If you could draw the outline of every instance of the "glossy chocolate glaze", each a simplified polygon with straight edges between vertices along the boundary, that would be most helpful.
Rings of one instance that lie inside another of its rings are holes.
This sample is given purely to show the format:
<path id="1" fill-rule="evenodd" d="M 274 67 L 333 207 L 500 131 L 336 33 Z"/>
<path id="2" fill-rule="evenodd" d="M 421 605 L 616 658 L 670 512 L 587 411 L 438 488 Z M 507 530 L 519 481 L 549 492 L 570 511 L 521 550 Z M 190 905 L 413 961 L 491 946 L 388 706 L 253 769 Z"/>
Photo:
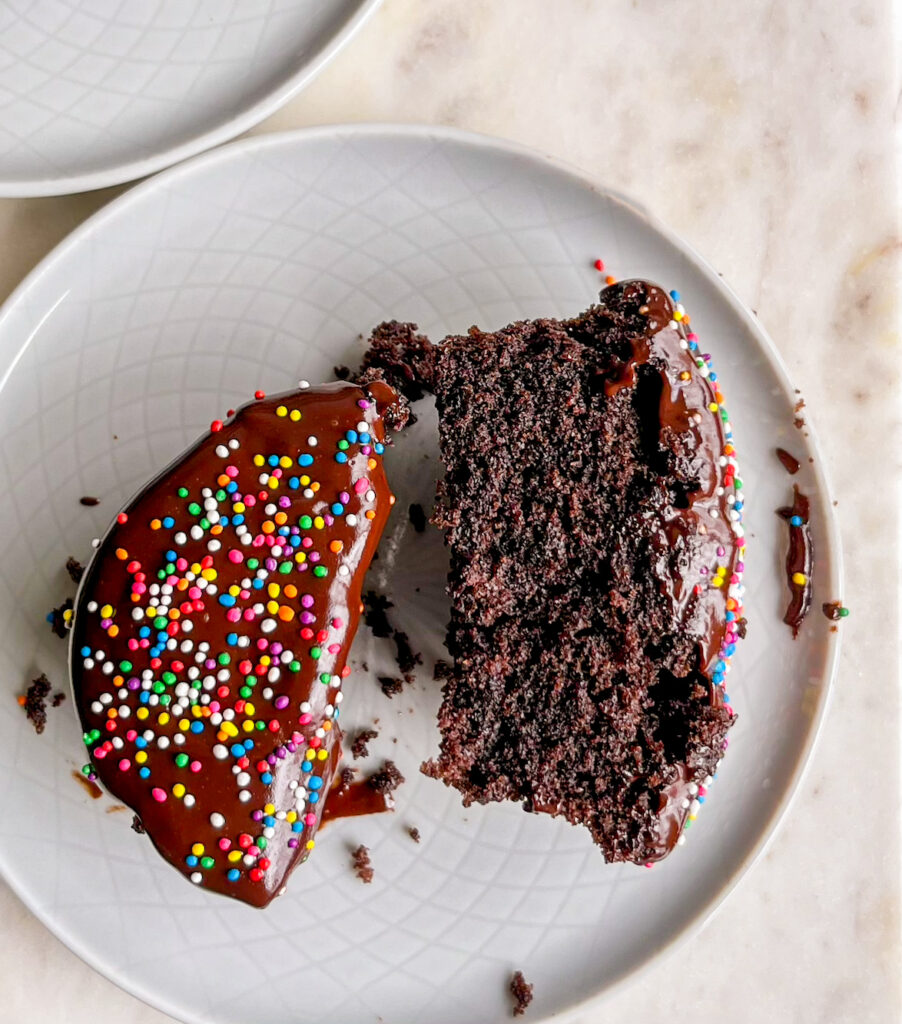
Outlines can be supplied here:
<path id="1" fill-rule="evenodd" d="M 787 584 L 790 590 L 790 600 L 782 620 L 792 628 L 793 637 L 797 637 L 802 623 L 810 610 L 812 599 L 813 550 L 809 524 L 810 508 L 809 498 L 793 485 L 793 506 L 777 509 L 777 514 L 789 524 L 789 545 L 785 562 Z M 798 572 L 805 576 L 805 583 L 795 583 L 793 578 Z M 796 515 L 802 519 L 801 525 L 793 525 L 791 521 Z"/>
<path id="2" fill-rule="evenodd" d="M 653 514 L 657 521 L 652 543 L 657 556 L 655 574 L 671 603 L 674 629 L 698 638 L 698 669 L 708 680 L 711 706 L 723 704 L 722 690 L 711 679 L 726 642 L 728 585 L 709 586 L 720 568 L 725 582 L 736 581 L 741 542 L 733 524 L 730 481 L 737 473 L 735 459 L 723 457 L 727 439 L 721 417 L 709 414 L 714 388 L 702 373 L 688 343 L 686 328 L 674 318 L 674 305 L 665 290 L 644 280 L 626 280 L 603 290 L 600 297 L 602 304 L 616 305 L 618 292 L 627 304 L 635 303 L 647 322 L 645 336 L 632 340 L 632 352 L 604 387 L 609 398 L 637 385 L 642 366 L 651 365 L 660 377 L 661 389 L 657 412 L 660 443 L 681 468 L 680 477 L 695 480 L 696 488 L 675 498 L 668 489 L 673 473 L 661 474 L 661 501 Z M 674 779 L 660 791 L 658 822 L 659 841 L 653 845 L 652 861 L 664 858 L 678 841 L 689 813 L 688 791 L 699 783 L 686 765 L 677 765 Z"/>
<path id="3" fill-rule="evenodd" d="M 73 688 L 92 763 L 105 787 L 136 811 L 159 852 L 193 882 L 256 906 L 264 906 L 280 892 L 290 871 L 309 855 L 340 756 L 339 707 L 348 651 L 359 620 L 361 584 L 393 502 L 382 464 L 383 414 L 398 401 L 393 390 L 377 380 L 364 388 L 342 382 L 251 402 L 190 449 L 131 500 L 107 533 L 85 575 L 77 600 L 70 651 Z M 172 593 L 153 593 L 154 587 L 172 587 Z"/>

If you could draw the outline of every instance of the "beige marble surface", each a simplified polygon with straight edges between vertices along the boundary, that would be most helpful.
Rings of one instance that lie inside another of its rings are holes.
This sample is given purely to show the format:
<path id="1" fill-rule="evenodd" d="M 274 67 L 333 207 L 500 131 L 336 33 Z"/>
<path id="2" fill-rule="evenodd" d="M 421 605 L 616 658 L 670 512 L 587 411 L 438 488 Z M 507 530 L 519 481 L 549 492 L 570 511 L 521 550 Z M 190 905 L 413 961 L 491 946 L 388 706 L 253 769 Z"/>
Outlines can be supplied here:
<path id="1" fill-rule="evenodd" d="M 767 853 L 705 929 L 637 982 L 619 991 L 581 1023 L 644 1022 L 755 1024 L 762 1022 L 886 1024 L 900 1020 L 898 590 L 898 456 L 888 441 L 898 429 L 900 235 L 893 155 L 895 95 L 892 5 L 888 1 L 703 4 L 682 0 L 603 3 L 590 0 L 387 0 L 380 13 L 308 90 L 258 129 L 264 131 L 334 121 L 416 121 L 446 123 L 514 139 L 562 157 L 642 201 L 688 239 L 722 272 L 768 327 L 806 398 L 835 484 L 847 566 L 845 644 L 833 705 L 801 792 Z M 127 996 L 76 959 L 0 884 L 0 1022 L 157 1024 L 170 1019 Z M 0 297 L 79 222 L 120 189 L 85 196 L 0 202 Z"/>

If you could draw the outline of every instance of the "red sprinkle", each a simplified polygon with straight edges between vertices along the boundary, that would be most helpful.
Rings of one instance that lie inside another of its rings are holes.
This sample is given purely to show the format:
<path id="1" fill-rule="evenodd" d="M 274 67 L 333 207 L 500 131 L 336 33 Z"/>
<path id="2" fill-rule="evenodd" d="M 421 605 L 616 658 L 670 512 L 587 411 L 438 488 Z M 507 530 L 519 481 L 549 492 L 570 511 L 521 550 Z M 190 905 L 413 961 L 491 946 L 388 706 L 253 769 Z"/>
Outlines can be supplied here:
<path id="1" fill-rule="evenodd" d="M 597 271 L 602 272 L 605 270 L 605 265 L 601 259 L 597 259 L 594 263 L 594 266 Z"/>
<path id="2" fill-rule="evenodd" d="M 210 426 L 211 432 L 215 433 L 221 431 L 224 425 L 222 420 L 214 420 Z"/>
<path id="3" fill-rule="evenodd" d="M 117 522 L 120 524 L 124 524 L 128 522 L 128 517 L 126 513 L 122 512 L 117 515 Z"/>
<path id="4" fill-rule="evenodd" d="M 256 390 L 254 394 L 255 399 L 260 400 L 265 399 L 265 392 L 261 390 Z"/>

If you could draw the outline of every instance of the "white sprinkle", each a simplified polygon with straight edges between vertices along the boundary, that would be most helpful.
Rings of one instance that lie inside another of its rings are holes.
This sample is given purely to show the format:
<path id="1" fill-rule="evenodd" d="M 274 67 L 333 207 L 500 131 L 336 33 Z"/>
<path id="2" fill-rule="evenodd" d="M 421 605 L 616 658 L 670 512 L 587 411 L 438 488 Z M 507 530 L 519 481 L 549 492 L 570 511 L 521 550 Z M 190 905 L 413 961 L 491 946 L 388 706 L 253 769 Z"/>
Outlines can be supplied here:
<path id="1" fill-rule="evenodd" d="M 187 537 L 185 533 L 180 531 L 176 533 L 173 537 L 173 542 L 178 545 L 182 545 L 186 543 Z"/>
<path id="2" fill-rule="evenodd" d="M 115 749 L 122 749 L 124 746 L 124 741 L 119 737 L 114 737 L 112 740 L 112 744 Z"/>
<path id="3" fill-rule="evenodd" d="M 268 617 L 261 622 L 260 628 L 263 633 L 271 633 L 277 628 L 277 624 L 275 620 Z"/>
<path id="4" fill-rule="evenodd" d="M 185 696 L 188 692 L 189 688 L 187 683 L 181 682 L 176 685 L 174 693 L 178 697 Z"/>
<path id="5" fill-rule="evenodd" d="M 278 667 L 271 668 L 267 674 L 267 680 L 270 682 L 276 682 L 281 678 L 281 673 Z M 271 696 L 272 692 L 270 688 L 267 688 Z M 264 690 L 264 697 L 266 694 L 266 690 Z"/>
<path id="6" fill-rule="evenodd" d="M 371 501 L 375 500 L 376 495 L 374 489 L 368 489 L 365 493 L 365 497 L 367 501 Z"/>
<path id="7" fill-rule="evenodd" d="M 300 711 L 303 713 L 307 713 L 311 711 L 311 703 L 305 701 L 300 704 Z"/>
<path id="8" fill-rule="evenodd" d="M 99 698 L 100 702 L 104 705 L 108 705 L 112 702 L 113 698 L 110 693 L 102 693 Z"/>
<path id="9" fill-rule="evenodd" d="M 216 677 L 219 682 L 227 682 L 230 678 L 230 672 L 226 667 L 221 669 L 216 672 Z"/>
<path id="10" fill-rule="evenodd" d="M 200 884 L 203 880 L 203 876 L 201 872 L 192 872 L 190 876 L 190 881 L 196 884 Z"/>
<path id="11" fill-rule="evenodd" d="M 719 511 L 714 508 L 710 508 L 709 513 L 710 517 L 715 519 L 719 517 Z"/>
<path id="12" fill-rule="evenodd" d="M 211 714 L 210 719 L 211 724 L 215 727 L 217 727 L 221 724 L 222 720 L 222 716 L 220 712 L 215 712 Z M 204 697 L 204 703 L 208 703 L 210 699 L 209 695 L 205 694 Z"/>
<path id="13" fill-rule="evenodd" d="M 282 652 L 280 656 L 280 660 L 283 664 L 287 665 L 294 660 L 293 652 L 287 650 Z"/>
<path id="14" fill-rule="evenodd" d="M 190 530 L 190 535 L 193 540 L 198 540 L 202 538 L 204 534 L 203 529 L 198 525 L 193 525 Z"/>
<path id="15" fill-rule="evenodd" d="M 263 830 L 263 834 L 265 838 L 269 839 L 273 837 L 275 833 L 274 827 L 270 826 L 266 826 Z"/>
<path id="16" fill-rule="evenodd" d="M 222 458 L 228 457 L 229 453 L 228 449 L 225 445 L 221 444 L 216 447 L 215 451 L 216 455 Z"/>
<path id="17" fill-rule="evenodd" d="M 170 738 L 164 735 L 159 737 L 157 741 L 157 745 L 159 749 L 163 750 L 167 749 L 170 745 Z"/>
<path id="18" fill-rule="evenodd" d="M 231 450 L 236 450 L 240 448 L 240 442 L 234 438 L 229 440 L 228 445 Z"/>
<path id="19" fill-rule="evenodd" d="M 369 431 L 369 425 L 366 421 L 362 420 L 356 424 L 356 430 L 361 433 Z"/>
<path id="20" fill-rule="evenodd" d="M 337 704 L 341 703 L 343 699 L 343 693 L 340 691 L 334 694 L 333 699 L 334 703 Z"/>
<path id="21" fill-rule="evenodd" d="M 190 794 L 186 794 L 183 799 L 183 803 L 186 807 L 190 808 L 194 806 L 196 801 L 194 796 Z"/>
<path id="22" fill-rule="evenodd" d="M 89 657 L 84 659 L 83 664 L 84 669 L 90 669 L 94 667 L 95 663 L 94 659 Z"/>
<path id="23" fill-rule="evenodd" d="M 91 546 L 94 548 L 98 548 L 100 544 L 100 539 L 98 538 L 93 538 L 91 542 Z"/>
<path id="24" fill-rule="evenodd" d="M 347 565 L 343 564 L 338 567 L 338 575 L 343 576 L 350 576 L 350 570 Z"/>
<path id="25" fill-rule="evenodd" d="M 249 854 L 245 854 L 242 859 L 244 864 L 249 867 L 255 863 L 255 857 Z"/>
<path id="26" fill-rule="evenodd" d="M 131 713 L 131 708 L 127 705 L 121 705 L 118 711 L 119 718 L 126 718 L 130 717 Z"/>
<path id="27" fill-rule="evenodd" d="M 341 685 L 341 677 L 337 674 L 333 674 L 331 680 L 331 687 L 337 687 Z"/>
<path id="28" fill-rule="evenodd" d="M 215 758 L 219 760 L 225 760 L 228 756 L 228 749 L 223 744 L 217 744 L 212 747 L 212 752 Z"/>
<path id="29" fill-rule="evenodd" d="M 238 638 L 238 646 L 241 648 L 245 648 L 250 646 L 250 638 L 244 635 Z"/>
<path id="30" fill-rule="evenodd" d="M 309 389 L 310 385 L 309 381 L 302 379 L 298 381 L 298 387 L 303 390 Z"/>
<path id="31" fill-rule="evenodd" d="M 312 447 L 316 447 L 318 443 L 318 440 L 316 436 L 312 435 L 307 437 L 307 444 Z"/>
<path id="32" fill-rule="evenodd" d="M 327 705 L 325 712 L 325 716 L 330 719 L 334 713 L 334 709 L 332 705 Z"/>
<path id="33" fill-rule="evenodd" d="M 220 812 L 213 812 L 209 818 L 211 825 L 215 828 L 221 828 L 225 825 L 226 821 L 225 817 Z"/>
<path id="34" fill-rule="evenodd" d="M 219 551 L 221 547 L 221 542 L 217 539 L 214 538 L 209 541 L 207 545 L 207 550 L 212 553 Z"/>
<path id="35" fill-rule="evenodd" d="M 192 632 L 194 627 L 192 621 L 188 619 L 183 619 L 181 623 L 181 628 L 183 632 L 188 633 Z"/>
<path id="36" fill-rule="evenodd" d="M 103 705 L 98 701 L 94 701 L 91 705 L 91 711 L 96 714 L 99 714 L 103 712 Z"/>
<path id="37" fill-rule="evenodd" d="M 686 836 L 683 832 L 679 837 L 677 841 L 677 846 L 684 846 L 686 842 Z"/>
<path id="38" fill-rule="evenodd" d="M 357 525 L 358 520 L 356 515 L 352 513 L 346 516 L 345 520 L 347 524 L 352 527 Z"/>
<path id="39" fill-rule="evenodd" d="M 305 488 L 302 493 L 305 498 L 311 499 L 315 496 L 315 492 L 310 488 Z"/>
<path id="40" fill-rule="evenodd" d="M 273 503 L 269 503 L 264 507 L 265 515 L 274 515 L 278 510 L 277 505 Z"/>
<path id="41" fill-rule="evenodd" d="M 251 779 L 250 774 L 244 771 L 240 771 L 236 777 L 236 781 L 238 785 L 242 787 L 246 787 L 250 783 Z"/>
<path id="42" fill-rule="evenodd" d="M 235 714 L 234 709 L 228 708 L 222 711 L 223 717 L 226 721 L 230 721 L 234 719 Z"/>
<path id="43" fill-rule="evenodd" d="M 270 473 L 261 473 L 258 477 L 258 482 L 262 485 L 266 486 L 268 484 Z"/>
<path id="44" fill-rule="evenodd" d="M 178 746 L 184 745 L 186 741 L 185 735 L 180 732 L 173 736 L 173 742 Z"/>
<path id="45" fill-rule="evenodd" d="M 134 607 L 131 614 L 134 621 L 139 621 L 143 619 L 144 615 L 144 611 L 138 607 Z"/>
<path id="46" fill-rule="evenodd" d="M 281 810 L 276 812 L 275 816 L 277 820 L 285 820 L 286 816 L 286 812 Z"/>
<path id="47" fill-rule="evenodd" d="M 251 799 L 251 792 L 245 789 L 239 790 L 238 797 L 239 801 L 243 803 L 249 802 Z"/>
<path id="48" fill-rule="evenodd" d="M 88 603 L 86 607 L 87 611 L 93 613 L 98 609 L 98 603 L 92 600 Z"/>

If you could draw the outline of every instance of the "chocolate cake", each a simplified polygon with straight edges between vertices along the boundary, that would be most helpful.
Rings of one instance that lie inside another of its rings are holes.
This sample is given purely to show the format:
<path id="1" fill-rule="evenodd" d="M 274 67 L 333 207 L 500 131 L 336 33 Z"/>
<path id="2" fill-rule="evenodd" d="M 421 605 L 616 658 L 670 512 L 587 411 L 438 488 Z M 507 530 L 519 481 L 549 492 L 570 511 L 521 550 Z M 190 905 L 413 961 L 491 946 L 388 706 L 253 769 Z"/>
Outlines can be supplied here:
<path id="1" fill-rule="evenodd" d="M 387 417 L 400 421 L 399 398 L 385 383 L 374 381 L 364 387 L 341 383 L 258 399 L 221 423 L 146 487 L 117 516 L 86 571 L 77 599 L 70 648 L 74 692 L 91 763 L 87 770 L 134 811 L 159 852 L 195 884 L 264 907 L 281 890 L 290 871 L 310 853 L 340 756 L 340 705 L 348 652 L 359 620 L 362 581 L 393 503 L 382 464 Z"/>
<path id="2" fill-rule="evenodd" d="M 387 323 L 374 332 L 366 363 L 414 400 L 423 389 L 436 394 L 444 472 L 433 521 L 443 529 L 450 552 L 448 649 L 454 660 L 443 685 L 440 754 L 422 770 L 460 791 L 464 804 L 506 800 L 586 826 L 608 861 L 654 862 L 669 853 L 694 815 L 722 756 L 732 715 L 724 684 L 742 620 L 742 486 L 720 387 L 677 296 L 645 281 L 626 281 L 603 290 L 599 303 L 575 319 L 523 321 L 490 334 L 477 329 L 433 347 L 410 325 Z"/>

